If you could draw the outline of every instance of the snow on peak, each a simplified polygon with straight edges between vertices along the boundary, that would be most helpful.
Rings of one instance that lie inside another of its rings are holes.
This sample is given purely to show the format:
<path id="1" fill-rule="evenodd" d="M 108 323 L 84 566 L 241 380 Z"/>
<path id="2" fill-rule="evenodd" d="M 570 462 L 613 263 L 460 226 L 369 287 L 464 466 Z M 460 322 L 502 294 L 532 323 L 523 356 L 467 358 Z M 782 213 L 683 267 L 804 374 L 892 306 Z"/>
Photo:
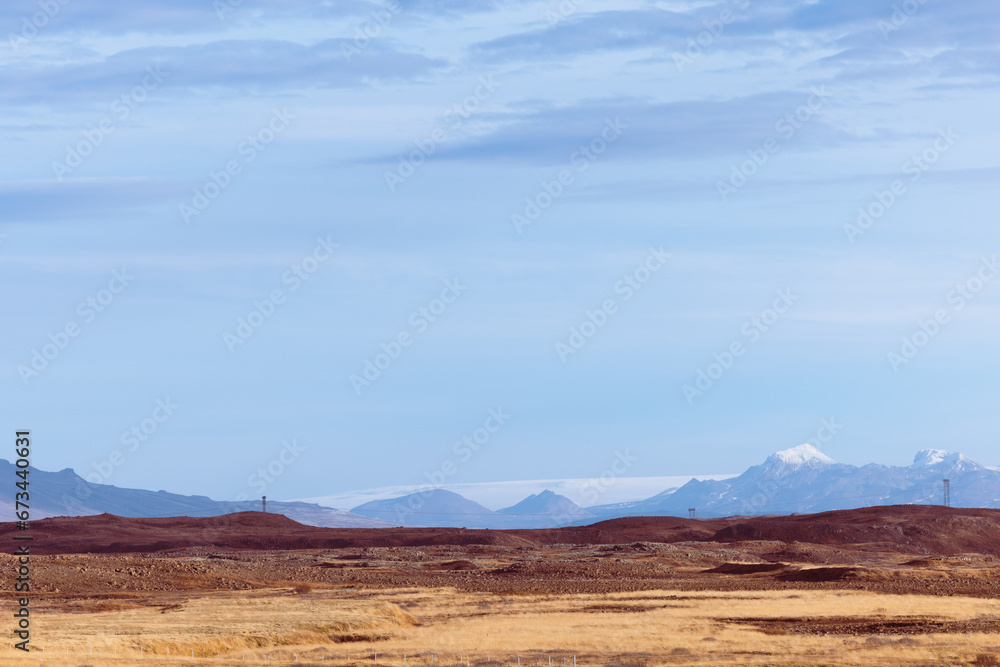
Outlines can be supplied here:
<path id="1" fill-rule="evenodd" d="M 824 464 L 834 464 L 837 462 L 824 454 L 811 444 L 806 443 L 795 447 L 777 452 L 769 457 L 769 460 L 791 466 L 798 466 L 813 461 Z"/>
<path id="2" fill-rule="evenodd" d="M 950 455 L 948 451 L 937 449 L 923 449 L 918 452 L 915 457 L 913 463 L 913 467 L 929 466 L 934 465 L 943 461 Z"/>

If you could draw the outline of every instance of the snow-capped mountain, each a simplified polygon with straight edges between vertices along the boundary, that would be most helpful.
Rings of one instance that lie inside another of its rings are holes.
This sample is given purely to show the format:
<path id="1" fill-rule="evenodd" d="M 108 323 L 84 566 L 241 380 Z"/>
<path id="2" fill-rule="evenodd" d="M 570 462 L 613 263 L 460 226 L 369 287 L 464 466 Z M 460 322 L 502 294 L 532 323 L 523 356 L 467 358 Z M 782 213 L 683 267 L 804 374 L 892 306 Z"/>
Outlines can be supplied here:
<path id="1" fill-rule="evenodd" d="M 810 444 L 801 445 L 774 453 L 767 458 L 764 465 L 769 465 L 774 468 L 780 468 L 791 470 L 806 466 L 813 467 L 831 465 L 837 465 L 836 461 L 824 454 L 814 446 Z"/>
<path id="2" fill-rule="evenodd" d="M 949 455 L 947 451 L 938 449 L 924 449 L 917 453 L 913 462 L 913 467 L 931 466 L 939 463 L 945 460 Z"/>
<path id="3" fill-rule="evenodd" d="M 770 455 L 762 464 L 752 467 L 737 477 L 725 480 L 693 480 L 674 491 L 668 491 L 643 501 L 611 507 L 587 508 L 602 518 L 635 515 L 667 515 L 686 516 L 692 507 L 698 517 L 708 517 L 741 514 L 786 514 L 796 512 L 812 512 L 891 504 L 941 504 L 943 500 L 943 479 L 951 480 L 951 505 L 965 507 L 1000 507 L 1000 472 L 981 465 L 961 454 L 932 449 L 918 451 L 911 466 L 890 466 L 870 464 L 859 467 L 837 462 L 811 445 L 805 444 Z"/>

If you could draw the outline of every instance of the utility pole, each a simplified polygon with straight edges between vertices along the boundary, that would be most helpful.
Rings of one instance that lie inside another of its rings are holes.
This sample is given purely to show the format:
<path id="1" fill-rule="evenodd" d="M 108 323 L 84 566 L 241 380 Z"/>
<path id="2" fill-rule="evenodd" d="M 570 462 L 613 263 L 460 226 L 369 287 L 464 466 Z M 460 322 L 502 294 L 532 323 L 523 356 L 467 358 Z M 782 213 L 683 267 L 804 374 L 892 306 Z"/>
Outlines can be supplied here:
<path id="1" fill-rule="evenodd" d="M 689 518 L 690 519 L 695 519 L 696 512 L 696 508 L 691 507 L 693 508 L 688 508 Z"/>
<path id="2" fill-rule="evenodd" d="M 266 496 L 262 496 L 262 510 L 265 514 L 266 512 Z"/>
<path id="3" fill-rule="evenodd" d="M 946 507 L 950 507 L 950 479 L 943 479 L 943 494 L 944 504 Z"/>

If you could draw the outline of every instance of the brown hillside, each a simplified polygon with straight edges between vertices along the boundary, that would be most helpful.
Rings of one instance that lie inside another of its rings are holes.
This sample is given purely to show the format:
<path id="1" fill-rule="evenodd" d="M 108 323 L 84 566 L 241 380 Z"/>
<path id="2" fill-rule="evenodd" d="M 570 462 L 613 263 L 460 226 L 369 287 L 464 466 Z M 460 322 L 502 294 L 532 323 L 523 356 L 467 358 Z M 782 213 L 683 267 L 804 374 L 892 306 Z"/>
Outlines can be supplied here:
<path id="1" fill-rule="evenodd" d="M 870 545 L 874 548 L 929 555 L 949 555 L 968 552 L 1000 555 L 1000 510 L 901 505 L 828 512 L 808 515 L 693 520 L 670 517 L 639 517 L 609 520 L 588 526 L 537 530 L 472 530 L 450 528 L 335 529 L 305 526 L 280 515 L 249 511 L 215 517 L 125 518 L 107 514 L 82 517 L 58 517 L 30 522 L 34 554 L 151 552 L 198 546 L 253 550 L 280 550 L 451 545 L 534 546 L 557 544 L 602 544 L 765 541 L 800 542 L 822 545 Z M 9 534 L 18 532 L 14 523 L 2 523 L 0 533 L 10 543 Z"/>

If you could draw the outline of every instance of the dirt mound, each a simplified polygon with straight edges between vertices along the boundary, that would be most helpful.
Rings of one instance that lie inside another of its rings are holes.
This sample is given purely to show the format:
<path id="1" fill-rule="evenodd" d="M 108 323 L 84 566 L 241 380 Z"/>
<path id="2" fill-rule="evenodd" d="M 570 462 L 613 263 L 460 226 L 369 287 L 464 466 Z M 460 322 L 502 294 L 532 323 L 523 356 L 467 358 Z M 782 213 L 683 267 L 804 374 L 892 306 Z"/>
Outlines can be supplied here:
<path id="1" fill-rule="evenodd" d="M 952 568 L 958 566 L 987 566 L 992 564 L 996 561 L 995 557 L 979 554 L 964 554 L 953 556 L 933 556 L 920 558 L 909 561 L 903 563 L 903 565 L 914 567 L 939 568 Z"/>
<path id="2" fill-rule="evenodd" d="M 780 563 L 725 563 L 714 568 L 708 569 L 702 572 L 707 573 L 732 574 L 736 575 L 753 574 L 765 572 L 772 572 L 785 569 L 788 564 Z"/>
<path id="3" fill-rule="evenodd" d="M 862 568 L 850 567 L 817 567 L 811 568 L 797 569 L 777 575 L 778 581 L 801 582 L 821 582 L 840 581 L 857 577 Z"/>
<path id="4" fill-rule="evenodd" d="M 432 564 L 431 568 L 443 571 L 466 571 L 477 570 L 480 568 L 477 565 L 467 560 L 455 560 L 442 563 Z"/>

